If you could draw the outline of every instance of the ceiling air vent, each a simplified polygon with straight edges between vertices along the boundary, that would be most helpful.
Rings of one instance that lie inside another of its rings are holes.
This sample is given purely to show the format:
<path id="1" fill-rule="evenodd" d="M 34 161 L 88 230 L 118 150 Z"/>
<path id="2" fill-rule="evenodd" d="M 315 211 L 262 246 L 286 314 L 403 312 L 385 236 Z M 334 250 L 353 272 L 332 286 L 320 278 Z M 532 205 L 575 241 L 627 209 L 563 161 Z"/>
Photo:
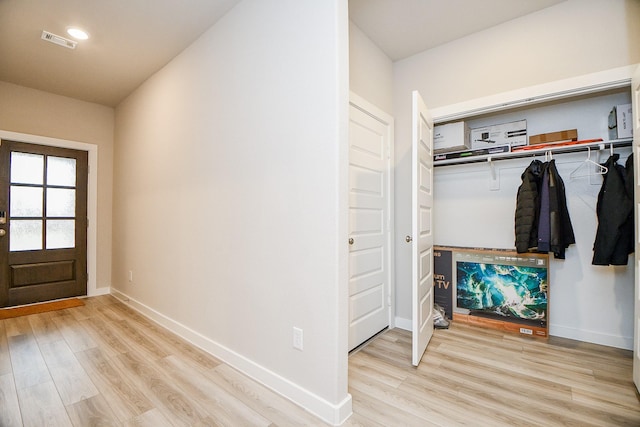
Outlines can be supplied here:
<path id="1" fill-rule="evenodd" d="M 43 30 L 41 38 L 46 41 L 65 47 L 71 49 L 76 49 L 77 42 L 70 40 L 65 38 Z"/>

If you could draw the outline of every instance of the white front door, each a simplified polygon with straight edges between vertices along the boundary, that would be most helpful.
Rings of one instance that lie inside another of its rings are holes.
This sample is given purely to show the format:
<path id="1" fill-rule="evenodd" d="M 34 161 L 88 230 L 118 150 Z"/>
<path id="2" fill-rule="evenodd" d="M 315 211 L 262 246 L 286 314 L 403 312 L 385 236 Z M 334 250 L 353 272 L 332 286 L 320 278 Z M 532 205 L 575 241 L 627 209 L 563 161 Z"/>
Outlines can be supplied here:
<path id="1" fill-rule="evenodd" d="M 432 227 L 433 207 L 433 122 L 422 98 L 418 92 L 414 91 L 412 96 L 412 234 L 406 238 L 412 243 L 412 364 L 417 367 L 433 334 L 433 312 L 434 300 L 433 277 L 433 231 Z"/>
<path id="2" fill-rule="evenodd" d="M 390 325 L 391 238 L 390 233 L 391 180 L 390 173 L 391 151 L 391 141 L 393 133 L 393 122 L 391 118 L 352 93 L 350 105 L 349 147 L 349 263 L 349 350 L 353 349 Z"/>
<path id="3" fill-rule="evenodd" d="M 635 71 L 632 80 L 632 100 L 633 122 L 633 140 L 634 174 L 635 186 L 634 184 L 635 212 L 635 264 L 634 287 L 635 291 L 634 332 L 633 380 L 639 392 L 640 390 L 640 65 Z"/>

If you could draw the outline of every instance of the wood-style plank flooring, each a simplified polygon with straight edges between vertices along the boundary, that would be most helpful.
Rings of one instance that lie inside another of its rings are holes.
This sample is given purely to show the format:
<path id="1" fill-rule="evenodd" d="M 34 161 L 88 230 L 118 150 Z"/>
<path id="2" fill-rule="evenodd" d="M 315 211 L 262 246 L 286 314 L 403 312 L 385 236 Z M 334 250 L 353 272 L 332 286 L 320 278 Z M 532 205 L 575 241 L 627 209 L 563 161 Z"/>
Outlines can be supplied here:
<path id="1" fill-rule="evenodd" d="M 9 319 L 0 321 L 0 427 L 23 426 L 268 426 L 326 425 L 308 412 L 246 377 L 214 357 L 193 346 L 132 310 L 111 296 L 85 298 L 85 306 Z"/>
<path id="2" fill-rule="evenodd" d="M 85 306 L 0 321 L 0 426 L 327 426 L 322 421 L 140 315 L 109 295 L 85 299 Z M 454 323 L 449 330 L 437 330 L 420 366 L 416 369 L 410 365 L 410 334 L 401 330 L 388 330 L 349 357 L 349 390 L 353 397 L 354 414 L 344 426 L 488 426 L 621 425 L 640 426 L 640 403 L 631 379 L 631 352 L 562 339 L 534 340 Z"/>
<path id="3" fill-rule="evenodd" d="M 374 426 L 460 426 L 640 426 L 640 401 L 632 381 L 632 352 L 554 337 L 545 340 L 521 336 L 454 322 L 449 330 L 436 330 L 419 367 L 411 367 L 411 334 L 397 329 L 388 331 L 351 356 L 349 362 L 349 390 L 353 397 L 354 412 L 367 420 L 361 425 Z"/>

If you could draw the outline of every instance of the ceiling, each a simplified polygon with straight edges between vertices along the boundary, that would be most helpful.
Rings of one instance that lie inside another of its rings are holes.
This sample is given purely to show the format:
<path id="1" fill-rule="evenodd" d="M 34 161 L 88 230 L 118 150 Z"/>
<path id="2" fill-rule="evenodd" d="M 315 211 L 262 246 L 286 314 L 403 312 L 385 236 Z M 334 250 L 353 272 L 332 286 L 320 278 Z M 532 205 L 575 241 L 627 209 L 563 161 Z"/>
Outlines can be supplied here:
<path id="1" fill-rule="evenodd" d="M 349 0 L 349 11 L 350 19 L 379 47 L 394 61 L 402 59 L 431 48 L 534 12 L 559 3 L 566 0 Z"/>
<path id="2" fill-rule="evenodd" d="M 195 40 L 241 0 L 0 0 L 0 80 L 61 95 L 109 106 L 115 106 L 149 77 Z M 349 18 L 394 61 L 555 4 L 565 0 L 349 0 Z M 76 25 L 90 32 L 90 39 L 80 43 L 72 50 L 41 40 L 43 30 L 71 39 L 66 33 L 66 27 Z"/>
<path id="3" fill-rule="evenodd" d="M 161 68 L 208 29 L 241 0 L 0 0 L 0 80 L 100 104 L 115 106 L 150 76 Z M 43 30 L 71 39 L 66 33 L 66 26 L 80 26 L 90 34 L 89 40 L 80 43 L 72 50 L 41 40 Z"/>

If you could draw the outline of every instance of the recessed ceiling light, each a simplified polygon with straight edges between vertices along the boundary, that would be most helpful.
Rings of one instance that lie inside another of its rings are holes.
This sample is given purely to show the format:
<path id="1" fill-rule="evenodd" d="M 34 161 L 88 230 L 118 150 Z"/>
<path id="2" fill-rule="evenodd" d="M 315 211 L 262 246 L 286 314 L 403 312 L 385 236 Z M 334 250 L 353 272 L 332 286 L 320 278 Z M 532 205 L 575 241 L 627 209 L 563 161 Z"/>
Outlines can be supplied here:
<path id="1" fill-rule="evenodd" d="M 89 34 L 83 30 L 76 27 L 70 27 L 66 29 L 68 34 L 76 39 L 81 40 L 85 40 L 89 38 Z"/>

